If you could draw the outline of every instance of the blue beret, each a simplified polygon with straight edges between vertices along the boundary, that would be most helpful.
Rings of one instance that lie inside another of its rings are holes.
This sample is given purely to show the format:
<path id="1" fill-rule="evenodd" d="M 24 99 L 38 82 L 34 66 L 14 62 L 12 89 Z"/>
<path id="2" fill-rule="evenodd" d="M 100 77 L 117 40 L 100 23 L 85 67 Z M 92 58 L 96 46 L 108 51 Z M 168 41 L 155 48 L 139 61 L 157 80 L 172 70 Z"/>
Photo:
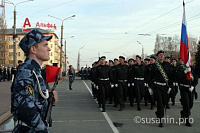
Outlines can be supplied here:
<path id="1" fill-rule="evenodd" d="M 26 34 L 20 42 L 19 45 L 24 52 L 25 53 L 29 52 L 28 51 L 31 47 L 31 46 L 35 45 L 35 44 L 43 41 L 46 40 L 48 41 L 52 39 L 52 36 L 45 36 L 37 29 L 33 29 L 33 30 Z"/>

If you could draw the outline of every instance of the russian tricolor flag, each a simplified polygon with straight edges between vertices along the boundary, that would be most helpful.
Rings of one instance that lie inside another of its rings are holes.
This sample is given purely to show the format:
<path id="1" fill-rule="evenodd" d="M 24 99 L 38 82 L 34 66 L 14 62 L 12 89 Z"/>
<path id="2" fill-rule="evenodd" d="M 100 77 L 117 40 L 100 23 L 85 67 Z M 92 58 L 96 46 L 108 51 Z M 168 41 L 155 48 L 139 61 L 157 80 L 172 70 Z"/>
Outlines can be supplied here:
<path id="1" fill-rule="evenodd" d="M 185 12 L 185 4 L 183 0 L 183 11 L 182 26 L 181 34 L 180 49 L 180 58 L 183 60 L 186 65 L 187 69 L 186 68 L 187 75 L 187 79 L 190 80 L 191 80 L 191 75 L 190 60 L 191 58 L 189 48 L 188 38 L 187 31 L 186 19 Z"/>

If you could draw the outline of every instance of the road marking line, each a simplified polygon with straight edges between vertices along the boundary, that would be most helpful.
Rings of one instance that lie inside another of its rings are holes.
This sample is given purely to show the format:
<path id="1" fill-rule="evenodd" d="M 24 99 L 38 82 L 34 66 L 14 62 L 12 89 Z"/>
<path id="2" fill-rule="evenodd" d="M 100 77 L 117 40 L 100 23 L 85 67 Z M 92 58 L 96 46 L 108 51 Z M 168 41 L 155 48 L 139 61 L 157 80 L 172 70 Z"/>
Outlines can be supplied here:
<path id="1" fill-rule="evenodd" d="M 114 133 L 119 133 L 118 129 L 115 127 L 109 116 L 108 116 L 106 112 L 103 112 L 103 114 L 107 121 Z M 88 86 L 85 82 L 85 81 L 82 80 L 88 90 L 91 94 L 92 96 L 92 92 Z M 97 102 L 95 99 L 96 103 L 97 103 Z"/>
<path id="2" fill-rule="evenodd" d="M 59 123 L 65 123 L 74 122 L 72 123 L 79 122 L 105 122 L 105 120 L 56 120 L 58 121 L 54 121 L 52 122 Z"/>

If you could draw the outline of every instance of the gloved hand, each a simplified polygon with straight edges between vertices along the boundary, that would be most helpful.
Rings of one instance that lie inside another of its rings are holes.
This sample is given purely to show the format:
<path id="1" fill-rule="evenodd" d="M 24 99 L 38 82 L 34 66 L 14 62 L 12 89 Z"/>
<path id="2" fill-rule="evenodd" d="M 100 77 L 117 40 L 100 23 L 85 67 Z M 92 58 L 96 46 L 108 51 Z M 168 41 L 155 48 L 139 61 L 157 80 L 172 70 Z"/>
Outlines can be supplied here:
<path id="1" fill-rule="evenodd" d="M 130 84 L 133 86 L 134 86 L 134 83 Z"/>
<path id="2" fill-rule="evenodd" d="M 130 83 L 128 83 L 128 87 L 130 87 Z"/>
<path id="3" fill-rule="evenodd" d="M 191 71 L 191 68 L 186 68 L 184 71 L 185 74 Z"/>
<path id="4" fill-rule="evenodd" d="M 96 87 L 97 91 L 99 88 L 97 85 Z"/>
<path id="5" fill-rule="evenodd" d="M 145 88 L 147 85 L 145 82 L 144 84 Z"/>
<path id="6" fill-rule="evenodd" d="M 148 88 L 149 94 L 152 95 L 153 95 L 153 90 L 150 88 Z"/>
<path id="7" fill-rule="evenodd" d="M 115 84 L 115 87 L 118 87 L 118 84 Z"/>
<path id="8" fill-rule="evenodd" d="M 96 88 L 96 84 L 95 83 L 93 84 L 94 88 Z"/>
<path id="9" fill-rule="evenodd" d="M 176 83 L 176 86 L 178 86 L 178 83 Z"/>
<path id="10" fill-rule="evenodd" d="M 149 87 L 147 82 L 146 85 L 148 87 Z"/>
<path id="11" fill-rule="evenodd" d="M 94 84 L 94 82 L 91 82 L 91 84 Z"/>
<path id="12" fill-rule="evenodd" d="M 169 94 L 170 93 L 172 88 L 169 88 L 167 94 Z"/>
<path id="13" fill-rule="evenodd" d="M 189 89 L 190 93 L 191 92 L 194 90 L 194 86 L 191 86 Z"/>
<path id="14" fill-rule="evenodd" d="M 176 84 L 177 83 L 173 82 L 173 86 L 176 86 Z"/>
<path id="15" fill-rule="evenodd" d="M 115 87 L 113 86 L 115 85 L 111 84 L 111 88 Z"/>

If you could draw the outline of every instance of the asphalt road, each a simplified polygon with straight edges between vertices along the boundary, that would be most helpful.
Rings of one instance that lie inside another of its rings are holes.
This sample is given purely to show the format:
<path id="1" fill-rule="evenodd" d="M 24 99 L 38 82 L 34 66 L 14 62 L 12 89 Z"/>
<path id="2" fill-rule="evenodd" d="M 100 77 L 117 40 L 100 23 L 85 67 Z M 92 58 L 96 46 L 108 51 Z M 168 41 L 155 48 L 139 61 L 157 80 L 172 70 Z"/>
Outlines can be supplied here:
<path id="1" fill-rule="evenodd" d="M 106 104 L 106 112 L 104 113 L 101 112 L 96 102 L 92 97 L 89 89 L 91 89 L 91 85 L 89 80 L 76 80 L 73 86 L 74 90 L 72 91 L 68 90 L 68 81 L 65 80 L 59 85 L 57 90 L 59 93 L 59 100 L 56 106 L 53 110 L 53 119 L 54 119 L 52 128 L 50 128 L 50 132 L 55 133 L 61 133 L 65 132 L 74 133 L 114 133 L 112 132 L 119 133 L 117 132 L 124 133 L 153 133 L 157 132 L 168 133 L 175 133 L 179 132 L 184 133 L 199 133 L 200 131 L 199 122 L 200 124 L 200 119 L 199 115 L 200 105 L 199 107 L 200 102 L 199 98 L 195 100 L 190 121 L 193 122 L 192 127 L 187 127 L 183 124 L 180 123 L 180 111 L 182 108 L 179 101 L 180 94 L 177 95 L 175 107 L 170 104 L 171 109 L 168 109 L 165 117 L 166 121 L 163 128 L 159 128 L 157 123 L 151 121 L 155 119 L 155 115 L 156 107 L 154 110 L 150 110 L 150 105 L 145 108 L 144 104 L 141 105 L 142 111 L 136 111 L 136 104 L 134 107 L 130 107 L 128 102 L 123 112 L 118 111 L 119 108 L 114 108 L 112 104 Z M 137 119 L 137 122 L 134 121 Z M 198 84 L 198 88 L 200 87 Z"/>
<path id="2" fill-rule="evenodd" d="M 89 80 L 84 80 L 76 79 L 73 85 L 73 90 L 72 91 L 68 89 L 68 81 L 64 80 L 57 86 L 57 90 L 59 95 L 59 99 L 57 104 L 53 108 L 52 114 L 53 120 L 53 127 L 50 128 L 50 133 L 133 133 L 153 133 L 157 132 L 168 133 L 200 133 L 200 125 L 199 127 L 200 119 L 199 115 L 200 105 L 199 107 L 200 102 L 199 98 L 194 101 L 194 105 L 192 110 L 191 121 L 193 122 L 192 127 L 187 127 L 183 124 L 179 123 L 180 111 L 182 108 L 179 101 L 180 97 L 178 93 L 175 106 L 170 105 L 171 109 L 167 110 L 166 117 L 165 115 L 166 121 L 163 128 L 159 128 L 155 121 L 153 122 L 151 121 L 155 119 L 155 115 L 156 107 L 154 110 L 150 110 L 150 105 L 146 107 L 144 106 L 143 101 L 141 107 L 142 111 L 136 111 L 136 103 L 133 108 L 129 106 L 129 103 L 124 104 L 126 105 L 124 111 L 118 111 L 119 108 L 114 108 L 112 104 L 106 104 L 106 112 L 102 113 L 98 106 L 97 102 L 92 98 L 91 91 L 91 85 Z M 1 128 L 5 129 L 12 128 L 13 124 L 11 119 L 6 125 L 1 125 Z M 200 95 L 199 90 L 200 86 L 198 84 L 197 88 Z"/>

